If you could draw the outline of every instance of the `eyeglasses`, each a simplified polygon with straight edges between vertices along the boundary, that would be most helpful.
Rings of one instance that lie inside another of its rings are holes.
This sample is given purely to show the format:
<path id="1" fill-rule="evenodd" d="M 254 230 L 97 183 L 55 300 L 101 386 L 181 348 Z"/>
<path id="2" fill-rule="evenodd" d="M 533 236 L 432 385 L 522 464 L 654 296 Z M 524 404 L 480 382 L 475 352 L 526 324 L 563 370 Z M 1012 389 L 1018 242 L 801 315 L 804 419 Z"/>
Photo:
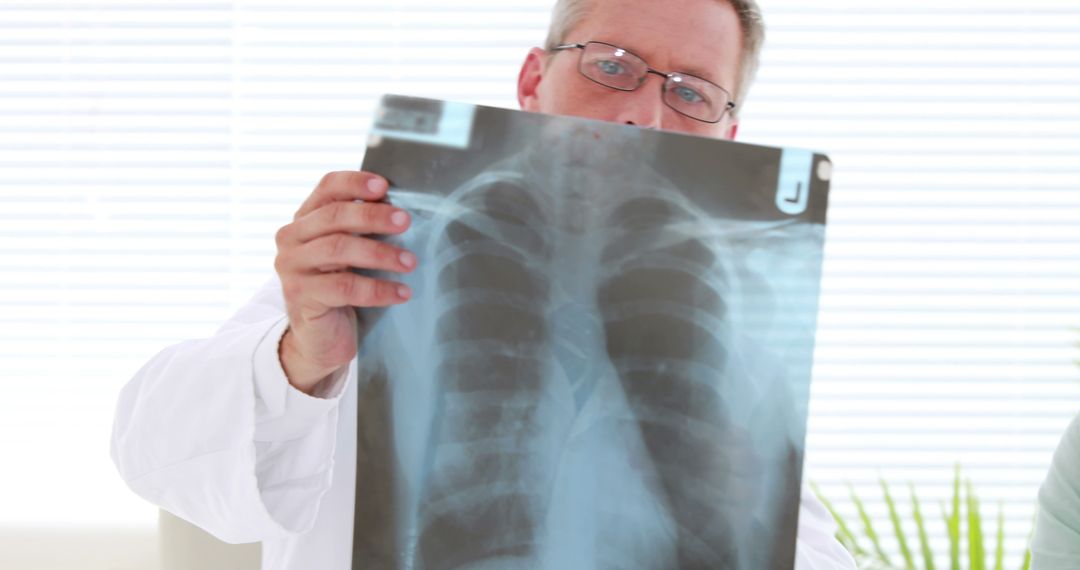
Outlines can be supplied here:
<path id="1" fill-rule="evenodd" d="M 695 76 L 681 73 L 666 73 L 650 68 L 645 60 L 626 50 L 610 44 L 596 41 L 591 41 L 584 44 L 565 44 L 554 47 L 549 51 L 559 51 L 571 49 L 580 49 L 579 72 L 588 79 L 601 85 L 620 91 L 633 91 L 643 85 L 650 73 L 663 77 L 662 100 L 666 105 L 682 115 L 707 123 L 718 123 L 725 114 L 737 107 L 729 92 L 716 84 Z"/>

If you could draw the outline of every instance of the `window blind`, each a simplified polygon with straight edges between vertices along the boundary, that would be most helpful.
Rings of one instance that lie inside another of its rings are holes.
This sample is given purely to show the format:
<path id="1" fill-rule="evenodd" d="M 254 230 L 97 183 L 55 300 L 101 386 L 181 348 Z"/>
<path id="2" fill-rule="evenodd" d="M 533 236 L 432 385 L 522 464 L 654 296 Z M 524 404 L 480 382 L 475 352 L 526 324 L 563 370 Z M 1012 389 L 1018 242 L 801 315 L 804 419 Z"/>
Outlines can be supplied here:
<path id="1" fill-rule="evenodd" d="M 844 482 L 851 482 L 886 537 L 892 534 L 878 479 L 888 480 L 913 537 L 907 481 L 916 485 L 936 552 L 947 553 L 939 504 L 950 496 L 952 469 L 957 462 L 974 485 L 987 521 L 995 521 L 999 503 L 1006 516 L 1008 567 L 1018 567 L 1031 527 L 1036 494 L 1061 433 L 1078 409 L 1077 322 L 1080 318 L 1080 72 L 1080 6 L 1067 2 L 773 2 L 763 2 L 772 32 L 741 134 L 749 141 L 824 148 L 835 164 L 808 435 L 806 472 L 856 527 L 861 526 Z M 884 537 L 885 547 L 895 554 L 897 545 Z M 997 533 L 993 522 L 983 532 Z"/>
<path id="2" fill-rule="evenodd" d="M 386 1 L 156 1 L 60 2 L 0 2 L 0 365 L 5 393 L 0 400 L 0 435 L 7 464 L 0 487 L 0 524 L 153 525 L 155 511 L 124 489 L 108 458 L 109 429 L 117 391 L 147 359 L 168 344 L 209 335 L 273 273 L 274 236 L 326 171 L 358 168 L 377 96 L 388 91 L 515 108 L 514 80 L 527 49 L 544 41 L 550 0 Z M 941 535 L 935 504 L 946 497 L 956 463 L 975 484 L 989 514 L 1004 505 L 1010 558 L 1017 560 L 1028 534 L 1036 492 L 1060 435 L 1080 406 L 1076 342 L 1080 308 L 1080 6 L 1065 0 L 823 1 L 762 0 L 769 29 L 761 74 L 744 108 L 741 141 L 805 147 L 830 153 L 835 167 L 805 471 L 848 517 L 854 514 L 844 483 L 853 484 L 880 525 L 887 520 L 876 479 L 890 480 L 904 508 L 904 482 L 913 481 L 924 500 L 932 534 Z"/>

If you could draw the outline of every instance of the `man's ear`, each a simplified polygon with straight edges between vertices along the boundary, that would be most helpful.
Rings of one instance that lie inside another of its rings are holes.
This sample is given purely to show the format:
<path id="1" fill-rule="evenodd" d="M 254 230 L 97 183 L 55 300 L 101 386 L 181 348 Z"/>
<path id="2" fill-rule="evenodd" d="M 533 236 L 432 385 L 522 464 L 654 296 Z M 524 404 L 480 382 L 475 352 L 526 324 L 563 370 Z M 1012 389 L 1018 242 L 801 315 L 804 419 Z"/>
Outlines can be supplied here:
<path id="1" fill-rule="evenodd" d="M 519 73 L 517 91 L 518 99 L 521 110 L 536 112 L 540 110 L 539 86 L 543 77 L 547 53 L 539 48 L 532 48 L 526 58 Z"/>
<path id="2" fill-rule="evenodd" d="M 734 141 L 736 140 L 739 123 L 737 119 L 734 119 L 730 121 L 725 133 L 725 137 L 727 140 Z"/>

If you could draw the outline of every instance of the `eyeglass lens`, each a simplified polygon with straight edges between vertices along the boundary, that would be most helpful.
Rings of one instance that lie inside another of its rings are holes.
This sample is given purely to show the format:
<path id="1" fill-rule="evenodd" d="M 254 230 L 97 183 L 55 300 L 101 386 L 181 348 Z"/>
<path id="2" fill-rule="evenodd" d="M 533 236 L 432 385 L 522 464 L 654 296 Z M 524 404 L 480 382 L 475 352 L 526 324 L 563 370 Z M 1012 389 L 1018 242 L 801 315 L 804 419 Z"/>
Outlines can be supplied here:
<path id="1" fill-rule="evenodd" d="M 589 79 L 617 90 L 633 91 L 645 82 L 649 72 L 648 64 L 637 56 L 621 48 L 598 42 L 588 42 L 582 51 L 580 63 L 580 72 Z M 720 88 L 706 81 L 696 77 L 673 72 L 666 78 L 663 88 L 663 99 L 666 104 L 678 112 L 693 118 L 708 122 L 717 122 L 728 106 L 729 96 Z"/>

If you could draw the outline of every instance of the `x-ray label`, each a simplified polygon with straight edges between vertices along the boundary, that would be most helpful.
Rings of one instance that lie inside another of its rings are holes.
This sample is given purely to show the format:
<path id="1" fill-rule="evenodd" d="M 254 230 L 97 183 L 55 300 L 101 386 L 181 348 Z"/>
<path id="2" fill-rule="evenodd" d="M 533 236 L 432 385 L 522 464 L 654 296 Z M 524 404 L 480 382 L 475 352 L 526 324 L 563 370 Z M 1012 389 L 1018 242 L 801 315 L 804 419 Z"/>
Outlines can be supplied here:
<path id="1" fill-rule="evenodd" d="M 807 208 L 814 154 L 810 151 L 791 149 L 784 149 L 782 154 L 776 200 L 777 207 L 782 212 L 789 215 L 798 215 L 804 213 Z"/>
<path id="2" fill-rule="evenodd" d="M 400 96 L 388 95 L 383 98 L 382 105 L 377 109 L 374 126 L 370 132 L 371 146 L 377 146 L 382 137 L 448 147 L 467 148 L 470 139 L 475 109 L 473 105 Z"/>

